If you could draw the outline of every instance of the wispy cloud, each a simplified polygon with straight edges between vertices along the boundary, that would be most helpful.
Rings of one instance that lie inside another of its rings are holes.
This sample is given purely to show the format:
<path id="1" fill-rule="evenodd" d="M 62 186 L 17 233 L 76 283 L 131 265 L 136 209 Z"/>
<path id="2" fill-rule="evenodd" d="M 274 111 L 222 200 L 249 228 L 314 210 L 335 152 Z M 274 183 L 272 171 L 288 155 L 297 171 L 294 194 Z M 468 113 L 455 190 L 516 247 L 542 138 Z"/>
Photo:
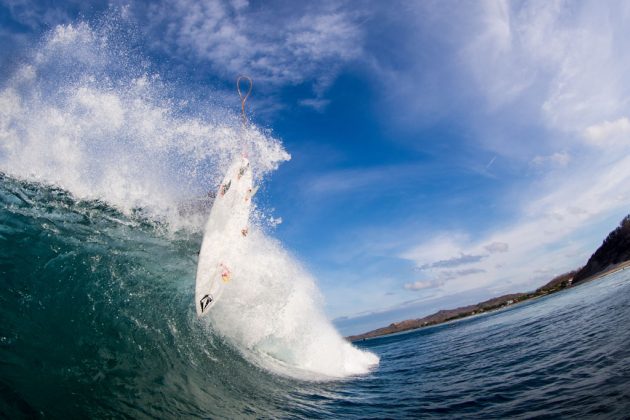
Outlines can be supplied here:
<path id="1" fill-rule="evenodd" d="M 442 285 L 444 281 L 437 281 L 433 280 L 435 281 L 418 281 L 407 283 L 404 285 L 404 289 L 409 290 L 416 291 L 421 290 L 438 287 Z"/>
<path id="2" fill-rule="evenodd" d="M 601 147 L 620 146 L 630 147 L 630 121 L 626 116 L 613 121 L 606 120 L 600 123 L 589 126 L 584 131 L 584 137 L 590 144 Z"/>
<path id="3" fill-rule="evenodd" d="M 549 129 L 573 134 L 574 138 L 544 137 L 540 140 L 554 142 L 580 140 L 578 135 L 585 128 L 623 114 L 627 108 L 630 57 L 621 41 L 630 35 L 630 30 L 622 17 L 629 14 L 629 6 L 623 2 L 603 3 L 595 2 L 529 2 L 523 3 L 495 2 L 478 9 L 478 28 L 472 42 L 462 51 L 481 94 L 485 97 L 493 110 L 517 101 L 523 110 L 529 108 L 539 113 L 530 115 L 540 120 L 529 120 Z M 617 120 L 617 124 L 623 124 L 623 120 Z"/>
<path id="4" fill-rule="evenodd" d="M 330 100 L 313 98 L 309 98 L 311 99 L 304 99 L 299 101 L 299 104 L 303 106 L 312 108 L 317 111 L 321 112 L 330 104 Z"/>
<path id="5" fill-rule="evenodd" d="M 538 155 L 533 158 L 531 162 L 533 165 L 538 166 L 552 165 L 555 166 L 567 166 L 571 159 L 570 155 L 565 151 L 563 152 L 557 152 L 550 155 L 544 156 Z"/>
<path id="6" fill-rule="evenodd" d="M 263 7 L 244 1 L 235 2 L 206 0 L 179 0 L 175 2 L 162 2 L 149 7 L 149 21 L 152 32 L 165 32 L 159 39 L 159 46 L 173 55 L 186 56 L 198 62 L 208 62 L 216 73 L 232 79 L 236 74 L 247 73 L 257 80 L 277 85 L 295 84 L 313 81 L 313 88 L 319 100 L 341 67 L 361 55 L 363 34 L 357 22 L 357 15 L 341 8 L 338 4 L 331 2 L 313 4 L 307 7 L 293 2 L 274 2 Z M 324 102 L 311 102 L 310 105 L 322 106 Z"/>
<path id="7" fill-rule="evenodd" d="M 7 9 L 13 20 L 33 30 L 41 29 L 63 23 L 67 23 L 72 19 L 68 9 L 88 9 L 87 5 L 82 2 L 69 2 L 63 5 L 27 0 L 5 0 L 1 2 Z"/>
<path id="8" fill-rule="evenodd" d="M 583 264 L 609 230 L 613 228 L 620 218 L 628 212 L 630 200 L 630 157 L 626 156 L 607 170 L 604 175 L 593 177 L 590 173 L 580 174 L 573 178 L 554 179 L 553 187 L 547 187 L 545 192 L 530 201 L 523 200 L 518 217 L 513 223 L 505 225 L 474 241 L 469 240 L 470 236 L 460 233 L 447 235 L 443 233 L 412 248 L 403 255 L 424 267 L 432 267 L 434 277 L 451 280 L 442 286 L 445 294 L 481 288 L 506 292 L 518 288 L 525 290 L 539 285 L 544 280 L 536 270 L 548 268 L 550 276 L 575 268 Z M 453 261 L 453 252 L 463 255 L 482 255 L 483 250 L 489 252 L 486 258 L 471 261 L 469 268 L 475 270 L 468 273 L 467 279 L 459 279 L 463 273 L 450 273 L 441 261 Z M 427 258 L 417 250 L 426 250 L 437 264 L 426 263 Z"/>
<path id="9" fill-rule="evenodd" d="M 461 233 L 444 233 L 446 234 L 437 235 L 406 251 L 400 257 L 408 259 L 416 262 L 418 267 L 429 267 L 436 263 L 452 261 L 460 259 L 467 259 L 462 250 L 461 244 L 469 241 L 469 237 Z"/>
<path id="10" fill-rule="evenodd" d="M 492 243 L 485 246 L 484 245 L 484 249 L 491 253 L 500 253 L 507 252 L 509 249 L 509 244 L 508 244 L 504 242 L 492 242 Z"/>
<path id="11" fill-rule="evenodd" d="M 438 278 L 431 280 L 420 280 L 404 284 L 404 289 L 414 291 L 439 288 L 445 285 L 447 281 L 458 279 L 468 276 L 479 274 L 486 273 L 486 269 L 476 268 L 466 268 L 468 269 L 454 270 L 440 270 L 436 276 Z"/>
<path id="12" fill-rule="evenodd" d="M 349 192 L 351 191 L 355 193 L 366 190 L 381 191 L 383 183 L 392 184 L 404 179 L 408 179 L 413 176 L 418 176 L 422 168 L 417 165 L 405 164 L 399 164 L 397 165 L 387 165 L 368 167 L 342 169 L 319 173 L 305 180 L 302 187 L 305 194 L 311 196 L 318 195 L 329 195 Z"/>
<path id="13" fill-rule="evenodd" d="M 469 268 L 465 269 L 450 271 L 444 271 L 440 273 L 440 279 L 445 280 L 450 280 L 476 274 L 486 273 L 486 270 L 478 268 Z"/>
<path id="14" fill-rule="evenodd" d="M 435 268 L 450 268 L 459 266 L 469 264 L 475 263 L 480 261 L 487 256 L 483 255 L 476 255 L 460 253 L 460 255 L 458 256 L 425 264 L 419 267 L 418 266 L 418 270 L 425 270 Z"/>

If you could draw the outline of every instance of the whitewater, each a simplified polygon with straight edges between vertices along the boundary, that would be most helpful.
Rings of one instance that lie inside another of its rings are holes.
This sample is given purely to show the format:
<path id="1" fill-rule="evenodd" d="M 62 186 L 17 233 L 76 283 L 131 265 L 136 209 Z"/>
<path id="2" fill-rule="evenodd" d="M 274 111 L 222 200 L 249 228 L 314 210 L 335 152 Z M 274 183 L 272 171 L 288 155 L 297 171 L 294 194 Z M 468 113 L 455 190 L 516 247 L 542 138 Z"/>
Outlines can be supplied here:
<path id="1" fill-rule="evenodd" d="M 26 217 L 24 232 L 31 232 L 21 246 L 44 253 L 48 261 L 42 266 L 33 265 L 33 287 L 46 279 L 46 301 L 27 308 L 34 318 L 52 316 L 50 305 L 77 305 L 85 309 L 83 331 L 75 332 L 88 342 L 94 337 L 93 350 L 108 360 L 122 356 L 97 337 L 111 333 L 113 341 L 128 333 L 132 337 L 125 352 L 136 353 L 139 359 L 148 345 L 165 356 L 161 362 L 178 366 L 185 372 L 215 377 L 219 371 L 245 378 L 248 370 L 261 369 L 284 377 L 321 381 L 367 373 L 379 363 L 375 354 L 356 348 L 342 338 L 324 314 L 322 298 L 315 280 L 271 234 L 271 215 L 262 208 L 255 209 L 247 245 L 238 256 L 239 278 L 231 283 L 208 317 L 198 321 L 194 306 L 194 274 L 203 226 L 212 202 L 212 195 L 231 161 L 246 149 L 256 184 L 262 183 L 289 155 L 269 131 L 251 125 L 242 128 L 238 115 L 210 100 L 201 100 L 180 87 L 164 82 L 143 57 L 138 57 L 110 24 L 98 26 L 78 22 L 52 29 L 0 89 L 0 169 L 3 173 L 3 202 L 12 217 Z M 164 342 L 145 344 L 132 338 L 152 330 Z M 155 368 L 138 366 L 132 374 L 140 380 L 149 380 Z M 97 319 L 118 319 L 122 328 L 103 332 L 112 326 Z M 60 342 L 68 326 L 59 321 Z M 42 292 L 27 298 L 41 302 Z M 229 366 L 244 362 L 237 373 Z M 80 264 L 85 271 L 69 273 Z M 97 378 L 106 373 L 89 373 Z"/>

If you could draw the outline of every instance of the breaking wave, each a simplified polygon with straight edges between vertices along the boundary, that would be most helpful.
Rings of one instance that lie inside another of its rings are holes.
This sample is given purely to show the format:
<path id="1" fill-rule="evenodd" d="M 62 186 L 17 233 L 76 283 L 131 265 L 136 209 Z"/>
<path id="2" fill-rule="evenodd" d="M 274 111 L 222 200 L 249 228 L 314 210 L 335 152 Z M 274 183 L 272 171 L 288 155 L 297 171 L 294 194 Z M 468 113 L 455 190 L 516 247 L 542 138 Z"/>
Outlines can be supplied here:
<path id="1" fill-rule="evenodd" d="M 96 28 L 87 23 L 78 23 L 54 28 L 0 89 L 0 170 L 7 174 L 2 179 L 3 206 L 6 220 L 23 219 L 24 232 L 7 227 L 0 237 L 5 255 L 20 239 L 46 250 L 38 259 L 26 251 L 18 260 L 24 264 L 10 274 L 7 283 L 16 295 L 39 285 L 38 270 L 61 290 L 43 286 L 38 295 L 16 301 L 15 310 L 54 312 L 43 318 L 32 315 L 40 323 L 56 320 L 61 324 L 43 329 L 52 343 L 54 331 L 65 322 L 63 299 L 86 299 L 94 309 L 110 312 L 99 325 L 96 311 L 85 320 L 84 343 L 109 348 L 102 339 L 103 328 L 117 336 L 130 335 L 126 356 L 111 349 L 93 356 L 94 376 L 108 375 L 106 367 L 112 357 L 142 358 L 144 345 L 158 346 L 152 363 L 167 362 L 175 357 L 191 358 L 182 369 L 200 368 L 203 363 L 233 365 L 233 348 L 250 363 L 283 376 L 319 380 L 365 373 L 378 362 L 378 358 L 347 343 L 325 317 L 315 281 L 293 257 L 260 226 L 254 226 L 248 246 L 240 261 L 242 278 L 234 279 L 206 321 L 196 321 L 193 304 L 194 273 L 203 222 L 211 204 L 206 192 L 214 191 L 231 159 L 246 151 L 258 183 L 290 157 L 278 139 L 256 126 L 241 128 L 239 118 L 220 105 L 187 99 L 185 89 L 165 83 L 143 58 L 131 52 L 109 24 Z M 145 344 L 133 341 L 135 330 L 143 331 Z M 127 321 L 118 323 L 111 314 L 119 314 Z M 49 302 L 38 307 L 33 300 Z M 194 386 L 203 387 L 203 377 Z"/>

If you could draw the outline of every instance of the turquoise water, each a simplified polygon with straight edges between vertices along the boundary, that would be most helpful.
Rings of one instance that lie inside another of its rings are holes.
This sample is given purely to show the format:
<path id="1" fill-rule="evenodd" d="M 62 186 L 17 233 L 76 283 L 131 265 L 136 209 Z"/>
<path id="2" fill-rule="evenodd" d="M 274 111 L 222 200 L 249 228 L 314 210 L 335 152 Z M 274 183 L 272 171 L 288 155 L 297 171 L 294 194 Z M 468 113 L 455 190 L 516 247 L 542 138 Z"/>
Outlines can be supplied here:
<path id="1" fill-rule="evenodd" d="M 2 177 L 0 188 L 0 417 L 17 418 L 157 418 L 408 418 L 587 417 L 624 418 L 630 411 L 630 270 L 503 311 L 401 335 L 366 341 L 359 345 L 380 356 L 380 365 L 364 375 L 332 380 L 279 373 L 249 358 L 238 343 L 225 337 L 210 323 L 197 320 L 193 306 L 194 274 L 201 235 L 169 232 L 165 227 L 140 216 L 126 216 L 99 201 L 78 201 L 62 190 Z"/>

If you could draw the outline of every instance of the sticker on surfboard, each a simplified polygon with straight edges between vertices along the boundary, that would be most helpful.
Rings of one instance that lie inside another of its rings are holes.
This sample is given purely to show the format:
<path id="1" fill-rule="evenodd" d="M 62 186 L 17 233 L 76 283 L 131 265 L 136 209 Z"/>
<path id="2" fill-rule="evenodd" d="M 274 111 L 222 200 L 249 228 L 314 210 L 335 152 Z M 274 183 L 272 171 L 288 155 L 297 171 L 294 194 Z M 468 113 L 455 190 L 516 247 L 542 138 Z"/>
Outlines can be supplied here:
<path id="1" fill-rule="evenodd" d="M 230 179 L 227 183 L 223 183 L 220 188 L 220 194 L 222 197 L 227 193 L 230 188 L 231 184 L 231 180 Z"/>
<path id="2" fill-rule="evenodd" d="M 202 314 L 208 307 L 213 300 L 212 296 L 210 295 L 205 295 L 204 298 L 203 296 L 199 302 L 200 304 L 200 310 Z"/>

